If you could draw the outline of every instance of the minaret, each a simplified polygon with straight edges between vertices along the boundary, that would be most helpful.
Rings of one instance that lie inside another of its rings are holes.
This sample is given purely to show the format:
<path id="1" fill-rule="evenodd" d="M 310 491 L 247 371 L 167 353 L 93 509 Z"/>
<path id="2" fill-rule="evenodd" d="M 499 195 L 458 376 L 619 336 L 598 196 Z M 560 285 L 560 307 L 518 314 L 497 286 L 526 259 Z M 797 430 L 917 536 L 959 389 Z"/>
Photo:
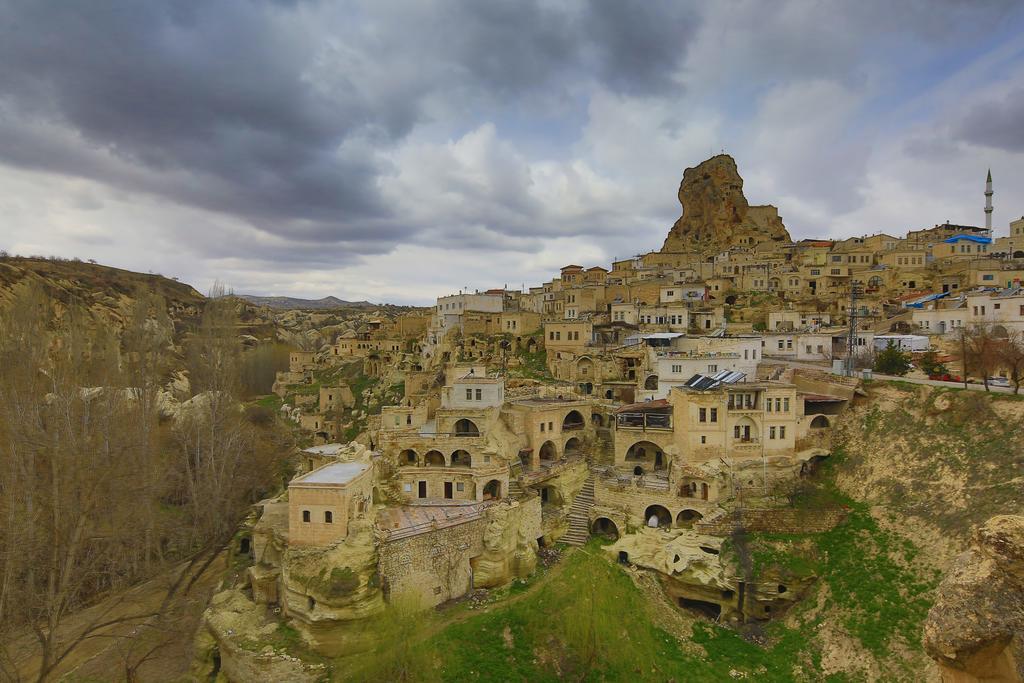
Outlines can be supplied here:
<path id="1" fill-rule="evenodd" d="M 984 212 L 985 212 L 985 226 L 987 230 L 991 231 L 992 227 L 992 211 L 993 213 L 992 198 L 993 194 L 991 170 L 989 168 L 986 183 L 985 196 L 986 200 Z"/>

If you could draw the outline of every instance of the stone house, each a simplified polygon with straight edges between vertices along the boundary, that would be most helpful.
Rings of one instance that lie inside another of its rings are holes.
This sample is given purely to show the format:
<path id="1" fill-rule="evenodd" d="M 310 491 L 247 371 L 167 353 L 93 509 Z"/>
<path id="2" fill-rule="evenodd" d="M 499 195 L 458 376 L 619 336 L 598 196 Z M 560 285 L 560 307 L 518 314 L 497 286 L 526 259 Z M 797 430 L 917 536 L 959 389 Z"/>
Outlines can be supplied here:
<path id="1" fill-rule="evenodd" d="M 324 546 L 345 538 L 348 533 L 349 520 L 365 513 L 372 501 L 373 476 L 374 470 L 372 464 L 364 462 L 339 462 L 325 465 L 290 481 L 288 489 L 289 544 L 296 546 L 313 545 Z"/>

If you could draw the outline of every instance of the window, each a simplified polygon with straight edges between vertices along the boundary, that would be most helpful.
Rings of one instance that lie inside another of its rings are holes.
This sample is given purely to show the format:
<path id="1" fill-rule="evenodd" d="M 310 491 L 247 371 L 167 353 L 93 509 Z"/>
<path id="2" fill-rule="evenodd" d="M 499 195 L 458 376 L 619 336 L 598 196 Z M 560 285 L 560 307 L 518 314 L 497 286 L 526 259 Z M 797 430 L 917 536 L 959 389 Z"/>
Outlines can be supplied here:
<path id="1" fill-rule="evenodd" d="M 773 440 L 776 438 L 776 427 L 772 425 L 769 429 L 769 438 Z"/>
<path id="2" fill-rule="evenodd" d="M 546 426 L 546 424 L 542 422 L 540 425 L 540 430 L 542 433 L 545 432 Z"/>
<path id="3" fill-rule="evenodd" d="M 982 280 L 986 281 L 990 281 L 994 279 L 994 275 L 992 274 L 986 274 L 982 276 Z"/>
<path id="4" fill-rule="evenodd" d="M 456 490 L 460 492 L 464 491 L 465 486 L 463 482 L 459 482 L 457 483 L 456 484 Z"/>
<path id="5" fill-rule="evenodd" d="M 717 364 L 709 364 L 708 367 L 708 372 L 710 373 L 714 373 L 718 371 Z"/>
<path id="6" fill-rule="evenodd" d="M 786 430 L 785 426 L 780 426 L 779 429 L 779 438 L 782 439 L 786 439 L 785 434 Z"/>
<path id="7" fill-rule="evenodd" d="M 332 524 L 333 522 L 333 515 L 332 511 L 325 511 L 324 514 L 324 522 L 328 524 Z"/>
<path id="8" fill-rule="evenodd" d="M 466 394 L 466 400 L 472 400 L 472 389 L 468 388 L 465 390 Z"/>
<path id="9" fill-rule="evenodd" d="M 707 420 L 707 412 L 706 408 L 699 408 L 699 422 L 706 422 Z"/>
<path id="10" fill-rule="evenodd" d="M 548 422 L 548 432 L 553 431 L 553 422 Z"/>
<path id="11" fill-rule="evenodd" d="M 308 510 L 303 510 L 302 513 L 302 519 L 304 523 L 308 523 L 311 522 L 311 512 Z"/>
<path id="12" fill-rule="evenodd" d="M 783 399 L 783 411 L 785 412 L 789 412 L 790 408 L 790 400 L 788 397 Z"/>
<path id="13" fill-rule="evenodd" d="M 809 344 L 805 346 L 807 355 L 812 353 L 812 345 L 809 345 Z"/>
<path id="14" fill-rule="evenodd" d="M 701 438 L 701 444 L 706 444 L 706 437 L 705 435 L 701 435 L 700 440 Z"/>
<path id="15" fill-rule="evenodd" d="M 739 439 L 741 434 L 740 427 L 739 425 L 735 425 L 734 428 L 734 437 L 735 439 Z"/>
<path id="16" fill-rule="evenodd" d="M 766 398 L 765 402 L 766 406 L 766 411 L 768 412 L 772 412 L 772 402 L 771 398 Z"/>
<path id="17" fill-rule="evenodd" d="M 781 412 L 782 408 L 782 399 L 777 397 L 775 399 L 775 411 L 777 412 Z"/>
<path id="18" fill-rule="evenodd" d="M 478 388 L 475 391 L 475 397 L 477 401 L 478 401 L 482 400 L 482 389 Z"/>
<path id="19" fill-rule="evenodd" d="M 786 344 L 786 348 L 790 351 L 793 347 L 793 341 L 792 339 L 788 339 Z"/>
<path id="20" fill-rule="evenodd" d="M 682 366 L 680 365 L 673 365 L 671 366 L 672 370 L 672 374 L 680 374 L 682 371 Z M 1021 307 L 1024 308 L 1024 306 Z"/>
<path id="21" fill-rule="evenodd" d="M 784 348 L 784 342 L 781 338 L 778 342 L 778 348 L 779 350 L 783 350 Z"/>
<path id="22" fill-rule="evenodd" d="M 711 408 L 710 411 L 710 420 L 713 424 L 717 422 L 718 412 L 717 408 Z"/>

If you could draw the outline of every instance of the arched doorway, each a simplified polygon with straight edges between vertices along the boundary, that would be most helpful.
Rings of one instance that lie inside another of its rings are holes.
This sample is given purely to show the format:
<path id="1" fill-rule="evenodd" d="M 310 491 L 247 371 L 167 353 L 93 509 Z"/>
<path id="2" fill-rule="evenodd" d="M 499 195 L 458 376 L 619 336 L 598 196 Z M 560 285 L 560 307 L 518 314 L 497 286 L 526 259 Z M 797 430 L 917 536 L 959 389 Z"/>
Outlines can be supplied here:
<path id="1" fill-rule="evenodd" d="M 404 449 L 399 455 L 399 463 L 403 465 L 416 465 L 418 456 L 416 452 L 411 449 Z"/>
<path id="2" fill-rule="evenodd" d="M 460 449 L 453 452 L 451 456 L 451 467 L 471 467 L 472 463 L 470 452 Z"/>
<path id="3" fill-rule="evenodd" d="M 690 509 L 685 509 L 678 514 L 676 520 L 676 525 L 681 528 L 691 529 L 695 522 L 702 519 L 703 515 L 698 511 Z"/>
<path id="4" fill-rule="evenodd" d="M 616 524 L 608 518 L 604 517 L 600 517 L 593 521 L 592 528 L 592 534 L 613 540 L 619 539 L 619 532 Z"/>
<path id="5" fill-rule="evenodd" d="M 666 458 L 661 448 L 652 442 L 646 441 L 640 441 L 635 443 L 627 450 L 625 460 L 629 463 L 641 463 L 646 465 L 646 469 L 660 470 L 665 468 L 666 464 Z"/>
<path id="6" fill-rule="evenodd" d="M 564 452 L 566 456 L 577 455 L 580 453 L 582 447 L 582 443 L 579 438 L 573 437 L 568 440 L 565 445 Z"/>
<path id="7" fill-rule="evenodd" d="M 818 415 L 811 421 L 810 426 L 811 429 L 821 429 L 829 427 L 829 422 L 827 418 L 823 415 Z"/>
<path id="8" fill-rule="evenodd" d="M 1024 251 L 1020 250 L 1019 250 L 1012 252 L 1012 258 L 1016 259 L 1020 259 L 1024 258 Z"/>
<path id="9" fill-rule="evenodd" d="M 491 480 L 484 486 L 483 493 L 483 500 L 492 500 L 500 499 L 501 495 L 501 482 L 498 480 Z"/>
<path id="10" fill-rule="evenodd" d="M 564 431 L 571 431 L 583 429 L 586 424 L 583 416 L 578 410 L 572 410 L 563 418 L 562 429 Z"/>
<path id="11" fill-rule="evenodd" d="M 592 420 L 593 424 L 597 427 L 603 427 L 603 420 L 602 416 L 598 413 L 592 413 Z"/>
<path id="12" fill-rule="evenodd" d="M 646 378 L 644 385 L 644 389 L 654 391 L 658 389 L 659 383 L 659 379 L 658 375 L 651 375 Z"/>
<path id="13" fill-rule="evenodd" d="M 1007 328 L 1002 325 L 994 325 L 992 328 L 992 336 L 997 339 L 1007 339 L 1009 336 Z"/>
<path id="14" fill-rule="evenodd" d="M 668 528 L 672 527 L 672 517 L 670 512 L 664 507 L 660 505 L 651 505 L 645 510 L 644 517 L 644 524 L 649 527 Z"/>
<path id="15" fill-rule="evenodd" d="M 585 381 L 589 380 L 594 377 L 593 362 L 590 358 L 584 357 L 577 360 L 577 379 Z"/>
<path id="16" fill-rule="evenodd" d="M 557 451 L 555 445 L 550 441 L 546 441 L 541 447 L 539 453 L 540 460 L 553 460 L 557 459 Z"/>
<path id="17" fill-rule="evenodd" d="M 609 389 L 607 391 L 606 389 L 604 396 L 606 400 L 613 400 L 614 394 L 613 395 L 613 390 Z"/>
<path id="18" fill-rule="evenodd" d="M 463 418 L 456 421 L 454 428 L 454 435 L 458 437 L 475 437 L 480 435 L 479 429 L 470 419 Z"/>
<path id="19" fill-rule="evenodd" d="M 435 450 L 431 450 L 425 454 L 424 461 L 426 466 L 445 466 L 446 463 L 444 455 L 439 451 Z"/>

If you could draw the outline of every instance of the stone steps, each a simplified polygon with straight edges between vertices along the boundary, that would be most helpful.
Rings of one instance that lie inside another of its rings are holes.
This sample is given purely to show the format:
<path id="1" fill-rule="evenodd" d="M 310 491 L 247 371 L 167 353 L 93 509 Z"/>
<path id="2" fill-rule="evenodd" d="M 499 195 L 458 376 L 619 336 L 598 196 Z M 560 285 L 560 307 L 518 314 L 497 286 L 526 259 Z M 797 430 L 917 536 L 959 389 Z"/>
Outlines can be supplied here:
<path id="1" fill-rule="evenodd" d="M 567 516 L 569 523 L 569 529 L 560 540 L 568 545 L 583 546 L 590 537 L 589 518 L 589 513 L 594 504 L 594 477 L 591 473 L 570 506 Z"/>

